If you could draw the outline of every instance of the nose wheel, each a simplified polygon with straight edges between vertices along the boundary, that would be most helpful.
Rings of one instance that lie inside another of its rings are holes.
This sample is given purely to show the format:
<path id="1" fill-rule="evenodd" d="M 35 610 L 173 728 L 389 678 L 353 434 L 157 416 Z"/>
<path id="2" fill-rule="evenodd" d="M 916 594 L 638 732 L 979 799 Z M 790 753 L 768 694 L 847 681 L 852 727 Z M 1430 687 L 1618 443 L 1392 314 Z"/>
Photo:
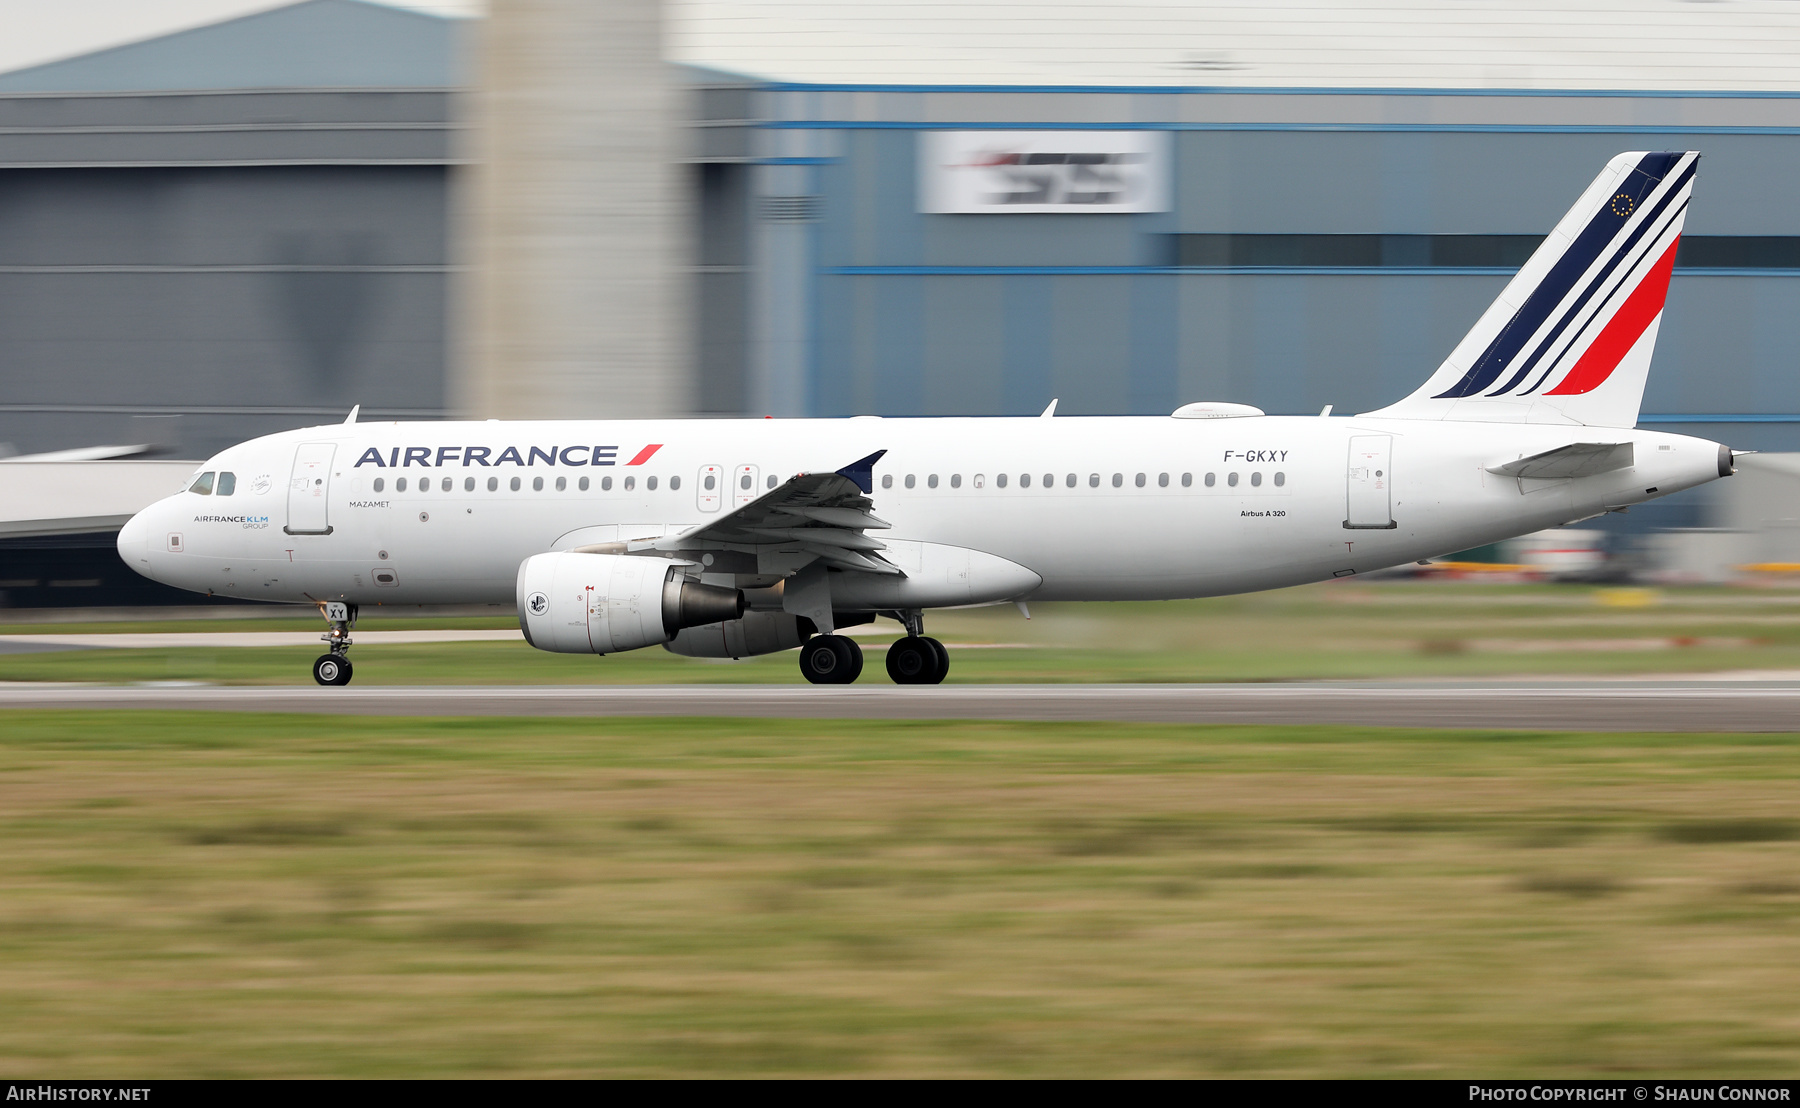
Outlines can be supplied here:
<path id="1" fill-rule="evenodd" d="M 341 655 L 328 653 L 317 658 L 313 665 L 313 675 L 316 682 L 323 686 L 340 686 L 349 684 L 354 669 L 348 658 Z"/>
<path id="2" fill-rule="evenodd" d="M 321 602 L 319 608 L 329 625 L 329 630 L 320 637 L 327 644 L 328 652 L 316 659 L 313 665 L 313 678 L 320 686 L 344 686 L 350 683 L 354 669 L 346 654 L 352 643 L 350 632 L 354 625 L 357 613 L 357 606 L 338 602 Z"/>

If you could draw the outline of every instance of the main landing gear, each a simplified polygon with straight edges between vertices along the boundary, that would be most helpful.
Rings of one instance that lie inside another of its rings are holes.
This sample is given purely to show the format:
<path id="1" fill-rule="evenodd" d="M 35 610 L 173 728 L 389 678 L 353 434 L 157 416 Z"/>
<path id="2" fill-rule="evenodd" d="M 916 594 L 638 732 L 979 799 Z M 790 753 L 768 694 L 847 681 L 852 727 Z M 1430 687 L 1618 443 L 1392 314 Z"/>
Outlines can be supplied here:
<path id="1" fill-rule="evenodd" d="M 799 662 L 802 673 L 809 682 L 816 684 L 849 684 L 857 680 L 863 670 L 863 657 L 860 647 L 852 640 L 844 636 L 832 634 L 813 637 L 801 646 Z"/>
<path id="2" fill-rule="evenodd" d="M 947 676 L 949 665 L 947 650 L 940 641 L 929 637 L 910 635 L 891 644 L 887 652 L 886 667 L 889 675 L 896 684 L 939 684 Z"/>
<path id="3" fill-rule="evenodd" d="M 889 645 L 886 657 L 886 671 L 896 684 L 940 684 L 947 676 L 949 665 L 948 651 L 940 641 L 923 635 L 922 613 L 914 610 L 889 613 L 905 625 L 909 634 Z M 856 681 L 863 670 L 863 657 L 859 645 L 845 636 L 833 634 L 812 637 L 800 649 L 800 668 L 807 681 L 816 684 L 848 684 Z"/>
<path id="4" fill-rule="evenodd" d="M 331 626 L 321 639 L 328 644 L 328 652 L 316 659 L 313 665 L 313 675 L 316 682 L 323 686 L 342 686 L 350 683 L 354 671 L 346 652 L 352 644 L 350 632 L 355 623 L 357 612 L 356 606 L 338 602 L 323 602 L 319 605 L 321 613 Z"/>

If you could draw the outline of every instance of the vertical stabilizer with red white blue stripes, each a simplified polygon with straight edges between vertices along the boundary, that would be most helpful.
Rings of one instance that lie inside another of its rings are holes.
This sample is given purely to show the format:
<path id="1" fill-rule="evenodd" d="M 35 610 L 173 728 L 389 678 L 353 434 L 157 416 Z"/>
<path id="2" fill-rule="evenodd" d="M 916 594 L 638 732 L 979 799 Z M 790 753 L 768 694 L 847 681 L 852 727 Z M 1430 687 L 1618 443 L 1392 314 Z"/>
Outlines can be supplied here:
<path id="1" fill-rule="evenodd" d="M 1635 426 L 1699 158 L 1698 152 L 1628 152 L 1614 157 L 1427 383 L 1402 401 L 1368 415 L 1399 418 L 1626 427 Z"/>

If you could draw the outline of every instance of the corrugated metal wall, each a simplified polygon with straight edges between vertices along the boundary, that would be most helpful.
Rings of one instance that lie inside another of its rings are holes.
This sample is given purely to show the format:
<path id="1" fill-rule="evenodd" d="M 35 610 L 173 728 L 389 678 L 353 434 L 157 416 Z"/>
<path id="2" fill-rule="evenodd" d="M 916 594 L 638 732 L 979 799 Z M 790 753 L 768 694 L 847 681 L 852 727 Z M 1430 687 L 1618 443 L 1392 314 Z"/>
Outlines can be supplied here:
<path id="1" fill-rule="evenodd" d="M 1057 396 L 1063 412 L 1160 412 L 1194 399 L 1226 399 L 1281 412 L 1364 411 L 1409 392 L 1432 371 L 1508 279 L 1503 272 L 1297 268 L 1266 271 L 1174 269 L 1170 234 L 1545 234 L 1610 156 L 1626 149 L 1700 149 L 1705 156 L 1688 235 L 1800 236 L 1800 216 L 1784 184 L 1800 176 L 1800 100 L 1790 97 L 1342 95 L 797 89 L 764 93 L 764 193 L 816 195 L 816 219 L 784 228 L 784 246 L 756 258 L 772 287 L 805 289 L 805 303 L 766 303 L 760 310 L 806 340 L 781 352 L 758 351 L 776 384 L 748 396 L 800 398 L 793 414 L 1013 414 L 1034 412 Z M 1654 416 L 1794 416 L 1792 421 L 1670 426 L 1761 448 L 1800 448 L 1800 270 L 1677 270 L 1644 411 Z M 1172 129 L 1176 166 L 1173 211 L 1138 215 L 926 215 L 916 211 L 917 136 L 924 127 L 1019 127 L 1155 127 Z"/>

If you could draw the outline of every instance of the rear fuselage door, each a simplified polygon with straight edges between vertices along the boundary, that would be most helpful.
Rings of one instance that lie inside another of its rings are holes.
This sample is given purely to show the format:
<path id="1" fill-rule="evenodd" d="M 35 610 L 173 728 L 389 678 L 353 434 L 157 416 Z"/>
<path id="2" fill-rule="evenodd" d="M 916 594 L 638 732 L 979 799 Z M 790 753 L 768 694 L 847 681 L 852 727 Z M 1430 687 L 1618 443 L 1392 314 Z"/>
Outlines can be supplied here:
<path id="1" fill-rule="evenodd" d="M 332 532 L 328 517 L 328 509 L 331 469 L 336 447 L 331 443 L 302 443 L 297 449 L 291 474 L 288 495 L 288 522 L 284 530 L 291 535 L 326 535 Z"/>
<path id="2" fill-rule="evenodd" d="M 1362 435 L 1350 437 L 1347 478 L 1347 511 L 1343 527 L 1353 529 L 1391 529 L 1397 526 L 1391 515 L 1391 492 L 1392 482 L 1391 453 L 1392 435 Z"/>

